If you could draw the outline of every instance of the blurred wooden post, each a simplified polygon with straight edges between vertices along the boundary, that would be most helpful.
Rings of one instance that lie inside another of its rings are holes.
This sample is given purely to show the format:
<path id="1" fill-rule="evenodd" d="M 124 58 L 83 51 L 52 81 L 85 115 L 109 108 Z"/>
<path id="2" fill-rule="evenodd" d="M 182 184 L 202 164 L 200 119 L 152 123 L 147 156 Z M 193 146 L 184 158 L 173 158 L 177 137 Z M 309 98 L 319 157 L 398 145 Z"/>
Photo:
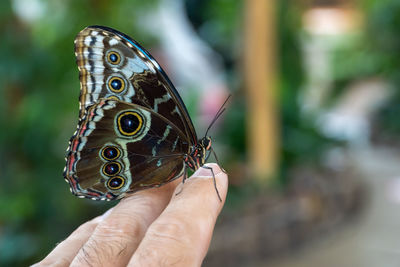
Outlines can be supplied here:
<path id="1" fill-rule="evenodd" d="M 279 160 L 278 150 L 280 146 L 279 130 L 279 117 L 277 99 L 277 87 L 276 36 L 276 0 L 247 0 L 245 3 L 245 36 L 244 41 L 245 47 L 244 56 L 245 78 L 245 85 L 247 101 L 247 121 L 249 166 L 254 176 L 263 179 L 273 177 L 277 172 Z"/>

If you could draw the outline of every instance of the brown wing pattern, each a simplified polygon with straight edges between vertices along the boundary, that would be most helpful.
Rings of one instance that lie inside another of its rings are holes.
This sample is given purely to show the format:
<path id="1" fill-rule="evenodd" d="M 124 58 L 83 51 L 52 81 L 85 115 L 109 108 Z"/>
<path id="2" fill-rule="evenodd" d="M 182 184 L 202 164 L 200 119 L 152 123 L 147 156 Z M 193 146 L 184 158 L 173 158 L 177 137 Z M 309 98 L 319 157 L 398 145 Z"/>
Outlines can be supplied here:
<path id="1" fill-rule="evenodd" d="M 87 197 L 98 200 L 108 200 L 122 197 L 127 193 L 161 185 L 181 176 L 184 167 L 183 156 L 189 151 L 189 147 L 181 130 L 160 115 L 149 109 L 138 105 L 115 100 L 101 99 L 98 103 L 88 108 L 82 120 L 76 133 L 71 139 L 64 176 L 70 184 L 72 192 L 78 196 Z"/>
<path id="2" fill-rule="evenodd" d="M 185 106 L 176 90 L 160 66 L 148 52 L 133 40 L 124 34 L 112 29 L 100 26 L 92 26 L 84 29 L 77 36 L 75 42 L 75 53 L 80 75 L 81 88 L 80 101 L 80 117 L 84 115 L 86 109 L 97 102 L 102 98 L 111 98 L 140 105 L 148 108 L 161 115 L 171 122 L 184 132 L 188 140 L 194 145 L 197 141 L 197 136 Z"/>

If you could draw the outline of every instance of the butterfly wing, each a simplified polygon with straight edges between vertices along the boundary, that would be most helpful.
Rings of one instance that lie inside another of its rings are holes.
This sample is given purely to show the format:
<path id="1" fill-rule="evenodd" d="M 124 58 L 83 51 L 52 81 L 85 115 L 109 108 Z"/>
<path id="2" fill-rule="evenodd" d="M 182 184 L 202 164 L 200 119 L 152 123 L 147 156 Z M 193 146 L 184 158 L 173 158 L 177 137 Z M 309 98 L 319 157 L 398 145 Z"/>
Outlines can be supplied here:
<path id="1" fill-rule="evenodd" d="M 88 107 L 98 102 L 100 98 L 110 98 L 140 105 L 148 108 L 161 115 L 183 131 L 193 145 L 197 142 L 197 136 L 192 122 L 184 104 L 178 93 L 163 70 L 151 55 L 142 47 L 128 36 L 111 28 L 100 26 L 90 26 L 81 31 L 75 39 L 75 52 L 80 75 L 81 90 L 80 99 L 80 118 Z"/>
<path id="2" fill-rule="evenodd" d="M 64 174 L 71 187 L 71 191 L 76 195 L 97 200 L 109 200 L 123 197 L 126 193 L 159 186 L 172 180 L 182 175 L 184 167 L 183 156 L 188 153 L 189 147 L 184 133 L 169 121 L 152 110 L 139 105 L 115 100 L 101 99 L 98 103 L 88 108 L 79 124 L 77 131 L 70 141 L 68 152 L 67 163 Z"/>

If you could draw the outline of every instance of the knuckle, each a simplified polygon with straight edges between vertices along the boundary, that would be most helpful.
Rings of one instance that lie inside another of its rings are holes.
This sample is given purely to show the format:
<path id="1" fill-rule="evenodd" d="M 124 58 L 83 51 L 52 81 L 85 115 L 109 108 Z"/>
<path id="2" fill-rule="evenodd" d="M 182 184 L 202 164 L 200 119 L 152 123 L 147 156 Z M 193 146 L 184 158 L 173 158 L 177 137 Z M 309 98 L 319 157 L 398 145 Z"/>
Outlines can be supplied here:
<path id="1" fill-rule="evenodd" d="M 116 257 L 120 256 L 125 254 L 127 250 L 127 245 L 122 242 L 117 242 L 119 241 L 117 239 L 100 242 L 93 240 L 87 243 L 82 247 L 75 260 L 76 260 L 77 266 L 87 265 L 88 264 L 91 266 L 102 266 L 101 262 L 102 263 L 107 263 L 115 261 Z"/>
<path id="2" fill-rule="evenodd" d="M 100 236 L 107 237 L 118 237 L 116 238 L 124 237 L 128 238 L 142 236 L 145 230 L 145 224 L 142 218 L 133 215 L 125 216 L 122 215 L 117 218 L 112 218 L 108 220 L 103 221 L 103 223 L 99 224 L 96 229 L 95 234 Z"/>
<path id="3" fill-rule="evenodd" d="M 189 230 L 190 226 L 186 223 L 183 221 L 178 220 L 174 218 L 167 221 L 160 221 L 153 225 L 150 230 L 150 233 L 149 233 L 152 237 L 161 241 L 167 242 L 186 243 L 185 241 L 185 237 L 187 237 Z"/>

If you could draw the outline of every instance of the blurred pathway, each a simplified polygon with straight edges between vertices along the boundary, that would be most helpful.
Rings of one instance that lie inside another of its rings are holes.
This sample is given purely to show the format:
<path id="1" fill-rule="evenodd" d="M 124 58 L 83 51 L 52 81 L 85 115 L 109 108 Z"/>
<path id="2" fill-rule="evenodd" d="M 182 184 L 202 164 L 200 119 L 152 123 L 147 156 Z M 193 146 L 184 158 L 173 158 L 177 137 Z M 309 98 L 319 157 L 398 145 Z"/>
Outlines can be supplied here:
<path id="1" fill-rule="evenodd" d="M 369 201 L 358 219 L 328 234 L 320 240 L 313 241 L 299 252 L 294 252 L 289 256 L 275 261 L 267 265 L 259 264 L 254 266 L 283 267 L 395 267 L 400 266 L 400 151 L 395 151 L 385 148 L 371 148 L 369 149 L 356 150 L 352 152 L 352 160 L 354 167 L 358 169 L 362 177 L 365 177 L 370 193 Z"/>

